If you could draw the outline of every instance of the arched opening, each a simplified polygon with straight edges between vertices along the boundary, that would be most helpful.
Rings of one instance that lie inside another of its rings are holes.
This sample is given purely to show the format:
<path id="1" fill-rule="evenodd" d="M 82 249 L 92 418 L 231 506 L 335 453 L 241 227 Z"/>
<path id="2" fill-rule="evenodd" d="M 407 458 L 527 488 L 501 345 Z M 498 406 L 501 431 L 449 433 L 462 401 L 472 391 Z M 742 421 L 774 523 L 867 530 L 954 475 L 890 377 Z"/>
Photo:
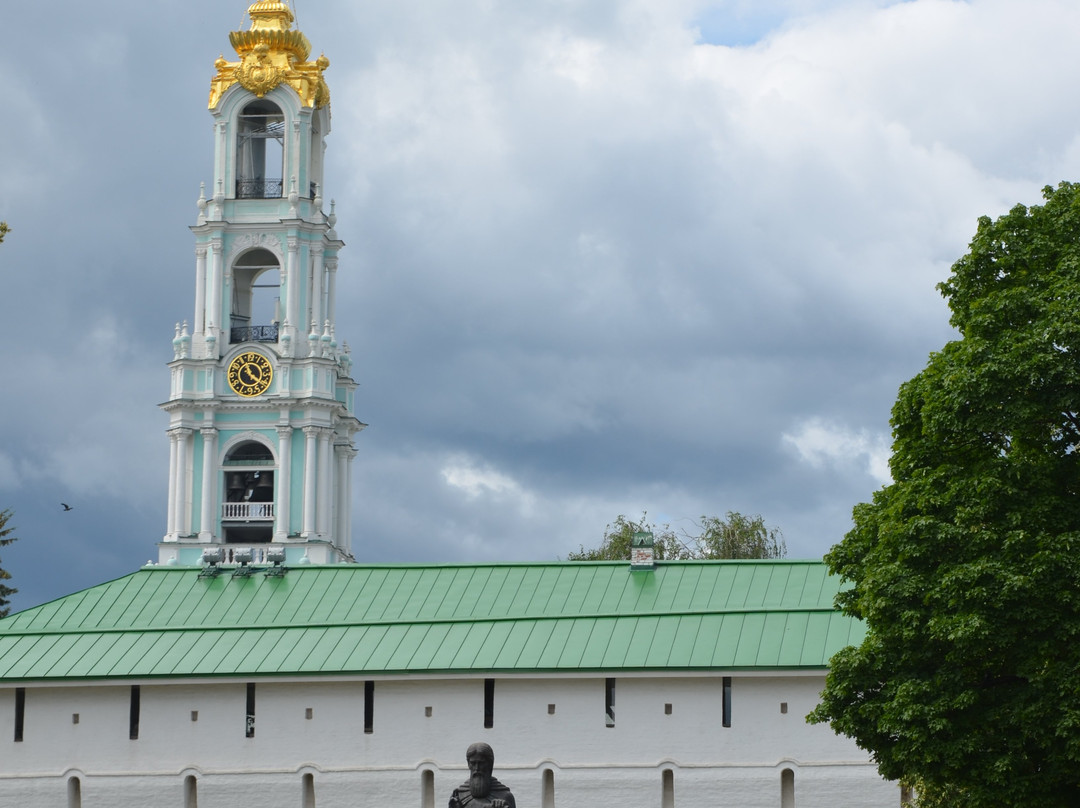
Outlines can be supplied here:
<path id="1" fill-rule="evenodd" d="M 283 166 L 285 123 L 284 116 L 277 105 L 265 98 L 248 103 L 239 114 L 237 125 L 236 198 L 279 198 L 283 196 Z"/>
<path id="2" fill-rule="evenodd" d="M 71 776 L 67 782 L 67 802 L 68 808 L 81 808 L 82 804 L 81 791 L 81 782 L 78 776 Z"/>
<path id="3" fill-rule="evenodd" d="M 551 768 L 543 770 L 541 788 L 541 808 L 555 808 L 555 789 L 554 772 Z"/>
<path id="4" fill-rule="evenodd" d="M 421 773 L 421 808 L 435 808 L 434 772 L 430 770 L 423 770 Z"/>
<path id="5" fill-rule="evenodd" d="M 672 769 L 665 769 L 662 773 L 662 791 L 661 808 L 674 808 L 675 804 L 674 779 L 674 774 Z"/>
<path id="6" fill-rule="evenodd" d="M 305 773 L 302 777 L 302 800 L 301 804 L 302 808 L 316 808 L 315 791 L 314 778 L 312 773 Z"/>
<path id="7" fill-rule="evenodd" d="M 280 319 L 280 270 L 277 258 L 270 251 L 260 248 L 244 253 L 233 265 L 232 295 L 230 317 L 230 342 L 234 344 L 247 341 L 266 342 L 277 342 Z"/>
<path id="8" fill-rule="evenodd" d="M 225 492 L 222 516 L 222 531 L 225 542 L 249 544 L 267 543 L 272 540 L 275 514 L 274 503 L 274 489 L 275 463 L 271 450 L 258 441 L 245 441 L 230 449 L 223 462 L 224 486 Z"/>
<path id="9" fill-rule="evenodd" d="M 197 783 L 197 778 L 193 775 L 187 775 L 184 780 L 183 799 L 184 797 L 184 808 L 198 808 Z"/>
<path id="10" fill-rule="evenodd" d="M 795 784 L 794 771 L 791 769 L 784 769 L 781 773 L 781 808 L 795 808 Z"/>

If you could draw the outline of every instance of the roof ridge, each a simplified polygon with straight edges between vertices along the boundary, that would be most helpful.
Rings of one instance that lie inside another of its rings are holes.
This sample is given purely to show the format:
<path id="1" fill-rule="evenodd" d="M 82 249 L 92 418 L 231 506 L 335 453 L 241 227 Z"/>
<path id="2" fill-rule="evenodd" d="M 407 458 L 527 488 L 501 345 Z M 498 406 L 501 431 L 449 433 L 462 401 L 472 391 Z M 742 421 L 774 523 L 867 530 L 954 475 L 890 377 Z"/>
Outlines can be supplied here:
<path id="1" fill-rule="evenodd" d="M 391 619 L 352 621 L 301 621 L 277 623 L 253 623 L 229 625 L 188 624 L 172 625 L 150 625 L 119 627 L 70 627 L 51 629 L 15 629 L 0 633 L 0 637 L 21 637 L 83 634 L 120 634 L 134 632 L 239 631 L 262 629 L 316 629 L 320 628 L 401 626 L 498 623 L 528 621 L 590 620 L 677 617 L 714 616 L 718 615 L 791 614 L 835 613 L 836 609 L 830 606 L 806 607 L 775 607 L 770 608 L 706 609 L 638 612 L 570 613 L 555 615 L 534 615 L 528 614 L 493 616 Z"/>

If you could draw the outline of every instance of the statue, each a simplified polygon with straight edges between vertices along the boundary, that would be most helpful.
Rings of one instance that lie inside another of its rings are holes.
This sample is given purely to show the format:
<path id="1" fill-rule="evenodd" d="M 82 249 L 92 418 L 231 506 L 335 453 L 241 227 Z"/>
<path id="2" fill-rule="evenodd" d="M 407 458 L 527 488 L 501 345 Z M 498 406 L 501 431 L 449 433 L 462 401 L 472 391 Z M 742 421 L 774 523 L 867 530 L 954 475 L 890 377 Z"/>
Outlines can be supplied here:
<path id="1" fill-rule="evenodd" d="M 516 808 L 516 802 L 509 788 L 492 776 L 494 757 L 492 748 L 487 743 L 479 742 L 471 745 L 466 752 L 466 758 L 470 774 L 468 781 L 453 790 L 449 803 L 449 808 Z"/>

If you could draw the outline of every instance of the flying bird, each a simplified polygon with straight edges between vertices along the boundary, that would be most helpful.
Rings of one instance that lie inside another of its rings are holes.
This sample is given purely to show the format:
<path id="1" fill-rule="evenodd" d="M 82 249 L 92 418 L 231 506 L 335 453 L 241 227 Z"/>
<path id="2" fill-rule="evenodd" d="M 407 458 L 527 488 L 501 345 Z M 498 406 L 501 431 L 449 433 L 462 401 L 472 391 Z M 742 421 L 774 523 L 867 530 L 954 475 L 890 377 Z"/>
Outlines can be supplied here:
<path id="1" fill-rule="evenodd" d="M 62 502 L 61 504 L 64 510 L 65 511 L 69 511 L 73 509 L 72 506 Z"/>

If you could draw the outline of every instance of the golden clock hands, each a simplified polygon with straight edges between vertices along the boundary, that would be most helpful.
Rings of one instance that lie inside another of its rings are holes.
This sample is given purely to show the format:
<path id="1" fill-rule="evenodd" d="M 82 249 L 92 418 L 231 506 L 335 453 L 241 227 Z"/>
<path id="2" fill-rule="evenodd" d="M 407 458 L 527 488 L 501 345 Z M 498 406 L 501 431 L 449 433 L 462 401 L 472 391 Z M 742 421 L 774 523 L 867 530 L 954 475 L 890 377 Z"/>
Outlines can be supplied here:
<path id="1" fill-rule="evenodd" d="M 257 365 L 253 363 L 245 363 L 241 368 L 240 372 L 242 376 L 246 377 L 245 383 L 252 385 L 259 385 L 262 381 L 262 375 L 261 368 Z"/>

